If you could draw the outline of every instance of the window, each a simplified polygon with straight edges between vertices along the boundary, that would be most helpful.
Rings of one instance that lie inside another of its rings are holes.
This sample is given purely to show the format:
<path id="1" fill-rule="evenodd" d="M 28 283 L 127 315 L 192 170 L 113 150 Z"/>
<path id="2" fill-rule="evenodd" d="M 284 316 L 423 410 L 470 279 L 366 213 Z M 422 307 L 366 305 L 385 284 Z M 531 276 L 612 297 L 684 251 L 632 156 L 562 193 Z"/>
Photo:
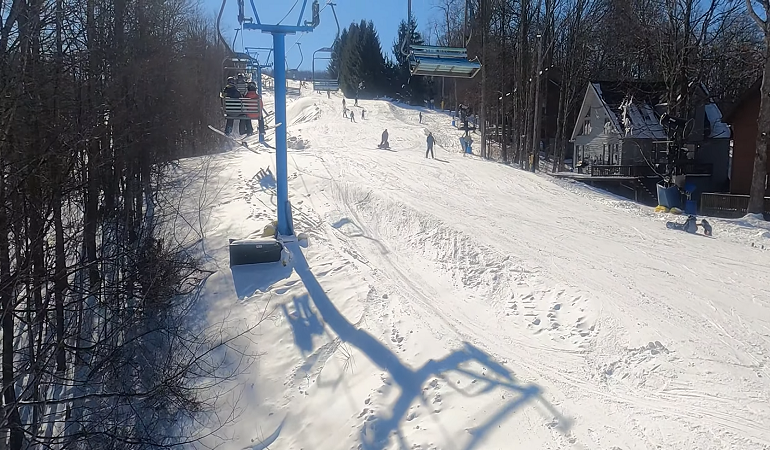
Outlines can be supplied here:
<path id="1" fill-rule="evenodd" d="M 582 134 L 585 135 L 590 135 L 591 131 L 591 126 L 590 119 L 585 119 L 583 126 L 583 130 Z"/>

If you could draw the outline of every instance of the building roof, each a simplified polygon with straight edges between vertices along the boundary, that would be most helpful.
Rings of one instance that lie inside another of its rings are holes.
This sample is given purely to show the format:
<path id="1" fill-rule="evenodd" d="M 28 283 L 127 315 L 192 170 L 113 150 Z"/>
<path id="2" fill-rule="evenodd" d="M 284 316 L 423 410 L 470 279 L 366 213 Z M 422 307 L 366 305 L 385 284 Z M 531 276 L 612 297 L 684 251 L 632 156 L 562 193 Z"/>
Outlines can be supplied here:
<path id="1" fill-rule="evenodd" d="M 668 139 L 666 131 L 660 123 L 660 117 L 655 107 L 664 103 L 666 98 L 667 87 L 664 82 L 604 81 L 598 81 L 590 84 L 602 101 L 616 129 L 623 137 L 662 140 Z M 718 106 L 709 99 L 705 107 L 706 117 L 710 125 L 708 138 L 730 138 L 730 131 L 726 124 L 722 122 L 722 114 Z M 705 97 L 709 94 L 702 85 Z"/>

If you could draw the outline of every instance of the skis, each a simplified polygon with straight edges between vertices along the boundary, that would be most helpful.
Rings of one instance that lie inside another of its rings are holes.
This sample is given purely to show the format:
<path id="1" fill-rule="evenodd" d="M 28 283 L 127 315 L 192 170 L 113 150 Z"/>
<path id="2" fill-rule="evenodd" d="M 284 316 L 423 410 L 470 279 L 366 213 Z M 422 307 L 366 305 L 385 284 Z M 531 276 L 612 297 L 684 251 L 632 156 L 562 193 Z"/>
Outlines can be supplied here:
<path id="1" fill-rule="evenodd" d="M 240 146 L 244 147 L 250 150 L 255 151 L 250 148 L 248 143 L 244 140 L 240 140 L 228 135 L 224 132 L 208 124 L 208 128 L 218 134 L 230 140 L 236 144 Z"/>
<path id="2" fill-rule="evenodd" d="M 248 142 L 244 139 L 238 139 L 234 137 L 228 135 L 222 131 L 208 124 L 208 128 L 218 134 L 228 139 L 237 145 L 248 149 L 255 153 L 259 154 L 259 152 L 253 148 L 250 147 Z M 276 149 L 265 142 L 258 143 L 268 148 Z M 279 126 L 283 124 L 279 123 L 273 126 Z M 271 129 L 274 127 L 266 128 L 267 129 Z"/>

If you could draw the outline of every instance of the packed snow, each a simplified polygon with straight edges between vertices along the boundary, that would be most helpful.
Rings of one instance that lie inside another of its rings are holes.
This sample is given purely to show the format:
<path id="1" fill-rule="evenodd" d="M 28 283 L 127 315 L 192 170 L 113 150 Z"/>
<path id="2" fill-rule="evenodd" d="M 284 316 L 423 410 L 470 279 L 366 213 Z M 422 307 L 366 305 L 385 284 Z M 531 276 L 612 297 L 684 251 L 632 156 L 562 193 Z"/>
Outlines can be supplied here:
<path id="1" fill-rule="evenodd" d="M 258 234 L 275 216 L 274 150 L 255 145 L 257 153 L 238 147 L 212 157 L 182 160 L 176 174 L 186 181 L 187 226 L 176 232 L 203 237 L 202 249 L 214 272 L 204 287 L 202 317 L 210 323 L 227 323 L 226 334 L 238 335 L 227 354 L 238 375 L 223 386 L 216 403 L 220 414 L 202 425 L 200 448 L 241 449 L 615 449 L 767 449 L 770 441 L 770 227 L 759 219 L 713 220 L 714 238 L 665 229 L 665 220 L 682 220 L 575 182 L 564 181 L 461 154 L 458 132 L 446 113 L 424 110 L 420 124 L 417 109 L 382 100 L 346 100 L 357 122 L 342 117 L 342 96 L 304 92 L 288 104 L 289 186 L 296 231 L 309 234 L 309 245 L 289 244 L 290 264 L 228 268 L 228 239 Z M 427 132 L 436 136 L 435 159 L 425 158 Z M 382 131 L 388 128 L 391 150 L 377 149 Z"/>

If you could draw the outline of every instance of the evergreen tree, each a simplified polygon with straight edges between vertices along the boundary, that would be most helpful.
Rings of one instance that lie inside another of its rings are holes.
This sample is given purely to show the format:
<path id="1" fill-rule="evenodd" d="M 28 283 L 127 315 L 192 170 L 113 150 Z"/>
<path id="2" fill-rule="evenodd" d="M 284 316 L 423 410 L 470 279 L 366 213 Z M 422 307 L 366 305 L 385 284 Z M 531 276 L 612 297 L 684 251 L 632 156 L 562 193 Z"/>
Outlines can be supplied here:
<path id="1" fill-rule="evenodd" d="M 348 28 L 344 29 L 334 47 L 334 53 L 329 65 L 329 70 L 340 79 L 340 87 L 345 95 L 349 97 L 355 96 L 362 82 L 365 89 L 359 95 L 371 96 L 387 94 L 391 94 L 387 73 L 389 69 L 386 59 L 383 55 L 380 40 L 372 22 L 363 20 L 359 23 L 352 23 Z"/>
<path id="2" fill-rule="evenodd" d="M 408 101 L 421 104 L 425 98 L 427 93 L 425 77 L 420 76 L 411 78 L 408 56 L 404 54 L 409 51 L 409 46 L 414 45 L 424 45 L 424 40 L 420 33 L 416 31 L 417 27 L 417 23 L 415 18 L 411 17 L 408 24 L 403 20 L 399 25 L 397 39 L 393 46 L 393 52 L 396 59 L 395 70 L 396 92 L 403 98 Z"/>

